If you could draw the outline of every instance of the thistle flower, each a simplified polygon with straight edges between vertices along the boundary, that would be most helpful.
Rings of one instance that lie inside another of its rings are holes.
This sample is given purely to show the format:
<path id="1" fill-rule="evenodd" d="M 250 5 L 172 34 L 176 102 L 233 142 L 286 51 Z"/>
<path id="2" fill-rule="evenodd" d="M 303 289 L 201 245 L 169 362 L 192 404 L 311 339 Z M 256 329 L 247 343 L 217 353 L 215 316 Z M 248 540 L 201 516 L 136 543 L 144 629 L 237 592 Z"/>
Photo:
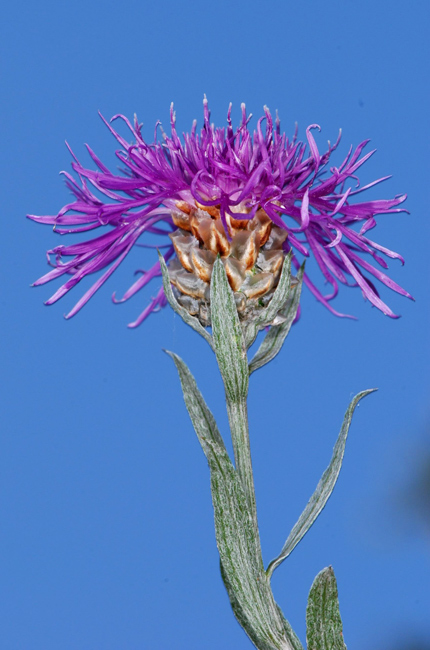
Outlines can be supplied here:
<path id="1" fill-rule="evenodd" d="M 398 195 L 392 199 L 353 202 L 357 194 L 389 178 L 385 176 L 361 188 L 356 172 L 375 151 L 362 155 L 368 140 L 351 149 L 339 167 L 328 167 L 331 154 L 338 146 L 340 139 L 323 154 L 319 152 L 311 130 L 321 128 L 314 123 L 306 129 L 307 145 L 297 140 L 297 132 L 291 141 L 281 132 L 279 119 L 274 120 L 266 107 L 254 133 L 247 128 L 250 120 L 242 103 L 242 121 L 234 131 L 229 106 L 226 128 L 213 127 L 205 97 L 203 129 L 198 134 L 196 120 L 181 141 L 176 131 L 173 105 L 170 112 L 171 135 L 166 135 L 157 122 L 153 144 L 145 143 L 136 117 L 133 126 L 124 116 L 116 115 L 130 128 L 134 141 L 131 145 L 101 117 L 122 148 L 115 153 L 124 166 L 120 175 L 113 174 L 87 145 L 88 151 L 98 170 L 85 169 L 73 154 L 72 167 L 80 182 L 65 171 L 66 184 L 74 196 L 74 201 L 65 205 L 56 216 L 28 216 L 36 222 L 53 225 L 58 234 L 82 233 L 100 228 L 104 231 L 100 236 L 70 245 L 60 245 L 48 251 L 48 260 L 53 269 L 34 283 L 40 285 L 64 275 L 70 276 L 45 304 L 53 304 L 89 274 L 104 271 L 66 317 L 77 313 L 112 274 L 134 246 L 139 246 L 142 236 L 155 235 L 165 240 L 161 245 L 177 295 L 192 313 L 198 314 L 202 323 L 208 325 L 208 290 L 212 266 L 217 253 L 223 258 L 230 284 L 235 292 L 239 313 L 248 314 L 269 298 L 275 287 L 284 256 L 291 250 L 294 267 L 299 268 L 299 257 L 313 255 L 330 290 L 324 295 L 305 273 L 304 281 L 314 296 L 334 314 L 345 317 L 331 306 L 330 301 L 337 295 L 339 283 L 360 288 L 364 297 L 389 317 L 397 317 L 381 299 L 373 282 L 374 278 L 401 295 L 412 297 L 380 269 L 388 269 L 385 257 L 403 260 L 401 256 L 369 239 L 366 233 L 376 226 L 376 215 L 405 211 L 398 207 L 407 195 Z M 148 271 L 142 271 L 135 282 L 118 302 L 127 300 L 162 273 L 157 261 Z M 131 327 L 137 326 L 152 312 L 157 311 L 167 303 L 162 287 Z M 159 127 L 162 139 L 156 139 Z"/>

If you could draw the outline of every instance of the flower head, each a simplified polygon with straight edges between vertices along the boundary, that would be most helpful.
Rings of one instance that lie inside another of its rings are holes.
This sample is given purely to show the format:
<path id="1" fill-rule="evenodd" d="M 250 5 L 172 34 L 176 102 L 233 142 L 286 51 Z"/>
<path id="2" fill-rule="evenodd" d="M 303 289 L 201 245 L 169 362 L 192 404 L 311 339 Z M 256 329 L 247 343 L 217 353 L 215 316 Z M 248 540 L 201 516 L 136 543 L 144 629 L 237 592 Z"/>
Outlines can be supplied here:
<path id="1" fill-rule="evenodd" d="M 181 141 L 176 131 L 173 107 L 170 114 L 171 134 L 167 135 L 157 122 L 153 144 L 144 141 L 136 117 L 133 126 L 124 116 L 116 116 L 111 120 L 122 119 L 131 131 L 134 140 L 131 145 L 104 120 L 122 148 L 116 154 L 123 166 L 121 174 L 113 174 L 88 146 L 88 151 L 98 170 L 85 169 L 73 154 L 72 167 L 80 182 L 65 171 L 66 183 L 75 197 L 54 216 L 28 216 L 36 222 L 53 225 L 56 232 L 63 235 L 101 229 L 101 235 L 70 245 L 60 245 L 48 251 L 48 261 L 54 268 L 34 283 L 38 286 L 63 275 L 70 276 L 46 303 L 53 304 L 89 274 L 102 271 L 101 275 L 66 317 L 71 317 L 80 310 L 144 236 L 155 235 L 166 239 L 161 245 L 175 289 L 192 299 L 206 300 L 202 283 L 209 283 L 212 263 L 218 252 L 224 260 L 230 283 L 236 292 L 257 283 L 254 275 L 272 274 L 274 280 L 260 279 L 266 290 L 252 298 L 268 294 L 276 283 L 280 256 L 292 251 L 294 266 L 299 267 L 299 256 L 313 256 L 331 290 L 323 295 L 306 274 L 304 281 L 315 297 L 333 313 L 342 317 L 329 303 L 338 294 L 338 283 L 359 287 L 364 297 L 389 317 L 396 316 L 381 299 L 373 282 L 374 278 L 401 295 L 412 297 L 382 270 L 388 268 L 385 257 L 402 259 L 400 255 L 367 238 L 368 231 L 376 226 L 376 215 L 404 211 L 398 207 L 407 197 L 402 194 L 391 199 L 355 202 L 356 195 L 388 178 L 381 178 L 363 187 L 358 184 L 357 171 L 374 152 L 361 155 L 368 140 L 353 148 L 339 167 L 329 167 L 329 161 L 341 138 L 322 155 L 319 151 L 311 131 L 320 127 L 314 123 L 306 129 L 307 146 L 294 136 L 291 141 L 281 132 L 279 118 L 274 121 L 267 107 L 253 132 L 247 127 L 251 118 L 242 104 L 242 120 L 234 130 L 229 106 L 226 128 L 213 127 L 205 97 L 203 127 L 198 134 L 196 120 Z M 127 300 L 162 272 L 157 261 L 149 270 L 142 272 L 120 301 Z M 149 314 L 167 304 L 162 287 L 131 326 L 139 325 Z M 157 139 L 158 126 L 162 137 Z"/>

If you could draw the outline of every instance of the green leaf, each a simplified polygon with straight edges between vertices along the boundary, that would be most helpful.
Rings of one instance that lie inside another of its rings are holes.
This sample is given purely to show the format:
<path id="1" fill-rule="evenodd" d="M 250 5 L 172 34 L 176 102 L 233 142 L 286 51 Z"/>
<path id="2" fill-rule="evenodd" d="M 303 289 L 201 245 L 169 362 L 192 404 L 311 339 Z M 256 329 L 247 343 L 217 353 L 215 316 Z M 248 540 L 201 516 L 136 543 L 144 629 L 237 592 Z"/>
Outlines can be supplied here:
<path id="1" fill-rule="evenodd" d="M 375 391 L 377 389 L 369 389 L 359 393 L 353 398 L 345 414 L 343 423 L 333 451 L 331 462 L 323 474 L 312 496 L 296 524 L 295 524 L 280 553 L 269 565 L 266 572 L 269 578 L 270 578 L 274 570 L 287 558 L 315 521 L 325 506 L 334 488 L 341 469 L 347 437 L 353 414 L 355 408 L 361 399 L 366 396 Z"/>
<path id="2" fill-rule="evenodd" d="M 231 463 L 223 440 L 216 423 L 214 416 L 207 406 L 205 401 L 197 386 L 194 378 L 186 365 L 180 357 L 171 351 L 164 350 L 173 360 L 179 373 L 185 403 L 193 425 L 200 443 L 210 465 L 214 465 L 214 468 L 228 467 Z"/>
<path id="3" fill-rule="evenodd" d="M 265 309 L 260 312 L 258 318 L 258 322 L 262 324 L 269 323 L 273 321 L 280 310 L 282 310 L 288 299 L 291 288 L 291 262 L 292 254 L 291 252 L 287 254 L 284 260 L 280 278 L 272 298 Z"/>
<path id="4" fill-rule="evenodd" d="M 219 367 L 224 383 L 227 398 L 236 402 L 246 397 L 248 390 L 249 376 L 246 350 L 233 293 L 230 287 L 222 261 L 219 257 L 214 263 L 210 288 L 211 292 L 210 296 L 212 328 L 214 347 Z"/>
<path id="5" fill-rule="evenodd" d="M 167 352 L 174 362 L 178 370 L 186 406 L 197 435 L 208 462 L 211 475 L 211 488 L 214 511 L 216 537 L 221 563 L 222 576 L 227 589 L 235 616 L 251 640 L 259 650 L 303 650 L 281 613 L 273 598 L 269 582 L 265 574 L 259 545 L 243 488 L 236 471 L 229 457 L 213 416 L 200 392 L 192 375 L 184 362 L 175 353 Z"/>
<path id="6" fill-rule="evenodd" d="M 270 329 L 263 340 L 257 352 L 249 364 L 249 370 L 250 374 L 270 361 L 278 354 L 289 332 L 297 312 L 299 306 L 303 279 L 304 267 L 304 263 L 297 274 L 298 283 L 292 291 L 280 312 L 286 319 L 285 322 L 277 326 L 271 326 Z"/>
<path id="7" fill-rule="evenodd" d="M 201 324 L 197 318 L 193 316 L 183 307 L 178 303 L 173 293 L 167 267 L 164 258 L 159 250 L 158 253 L 162 276 L 164 292 L 169 303 L 173 310 L 181 316 L 185 323 L 189 325 L 207 341 L 213 350 L 213 346 L 212 338 L 210 335 Z"/>
<path id="8" fill-rule="evenodd" d="M 339 610 L 338 593 L 335 576 L 332 567 L 328 567 L 321 571 L 316 577 L 311 588 L 309 595 L 306 615 L 307 631 L 307 650 L 346 650 L 346 646 L 343 639 L 342 626 L 342 622 Z"/>
<path id="9" fill-rule="evenodd" d="M 259 311 L 256 318 L 245 328 L 245 341 L 247 349 L 251 346 L 255 339 L 258 332 L 272 322 L 285 305 L 288 299 L 291 289 L 291 253 L 289 253 L 284 260 L 280 278 L 272 298 L 266 307 Z"/>

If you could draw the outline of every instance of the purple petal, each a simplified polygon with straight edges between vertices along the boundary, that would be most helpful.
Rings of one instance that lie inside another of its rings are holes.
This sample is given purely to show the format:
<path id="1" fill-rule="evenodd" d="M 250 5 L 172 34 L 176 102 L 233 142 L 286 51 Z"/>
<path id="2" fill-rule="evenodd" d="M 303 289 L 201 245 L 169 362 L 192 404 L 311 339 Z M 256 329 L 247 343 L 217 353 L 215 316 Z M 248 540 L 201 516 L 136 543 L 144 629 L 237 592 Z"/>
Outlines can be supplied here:
<path id="1" fill-rule="evenodd" d="M 48 250 L 48 262 L 53 268 L 34 283 L 40 285 L 64 275 L 69 277 L 47 302 L 51 305 L 89 274 L 102 271 L 102 275 L 83 296 L 69 314 L 74 315 L 111 275 L 140 238 L 157 237 L 154 246 L 166 247 L 165 260 L 174 254 L 168 234 L 174 229 L 171 213 L 178 201 L 217 207 L 226 233 L 230 237 L 227 215 L 240 219 L 252 219 L 259 208 L 264 208 L 274 225 L 288 231 L 287 245 L 305 257 L 314 256 L 325 279 L 333 288 L 329 296 L 323 296 L 306 274 L 305 282 L 315 297 L 334 314 L 341 315 L 328 303 L 338 294 L 338 282 L 350 286 L 359 286 L 366 297 L 384 313 L 394 317 L 393 312 L 383 303 L 371 281 L 360 272 L 361 267 L 387 287 L 407 297 L 411 295 L 360 256 L 369 255 L 386 270 L 388 264 L 383 257 L 403 259 L 399 254 L 365 237 L 365 233 L 376 226 L 378 214 L 406 212 L 400 205 L 406 196 L 352 203 L 358 194 L 386 180 L 386 175 L 360 188 L 357 172 L 374 152 L 362 153 L 368 141 L 363 141 L 355 149 L 351 148 L 339 168 L 331 164 L 332 156 L 340 141 L 340 134 L 335 144 L 320 154 L 311 130 L 321 128 L 314 123 L 306 129 L 306 143 L 297 141 L 297 129 L 291 141 L 281 131 L 278 115 L 274 123 L 267 106 L 254 131 L 249 128 L 250 117 L 242 104 L 240 125 L 233 129 L 230 105 L 225 128 L 212 126 L 206 97 L 203 103 L 203 127 L 198 133 L 195 121 L 190 131 L 180 138 L 176 129 L 176 116 L 172 105 L 170 111 L 170 135 L 164 132 L 157 121 L 153 143 L 145 143 L 136 117 L 133 123 L 121 115 L 115 115 L 110 123 L 101 117 L 121 148 L 116 155 L 122 167 L 120 173 L 110 171 L 87 144 L 87 150 L 94 169 L 85 168 L 71 150 L 73 175 L 65 172 L 66 185 L 74 197 L 55 215 L 27 215 L 33 221 L 52 226 L 62 237 L 102 228 L 100 236 Z M 121 301 L 128 300 L 160 273 L 155 259 L 154 264 L 126 291 Z M 155 298 L 131 326 L 135 326 L 167 302 L 161 288 Z M 111 125 L 119 119 L 133 138 L 130 144 Z M 245 205 L 245 212 L 234 212 L 233 207 Z M 294 222 L 292 228 L 283 220 L 286 216 Z"/>

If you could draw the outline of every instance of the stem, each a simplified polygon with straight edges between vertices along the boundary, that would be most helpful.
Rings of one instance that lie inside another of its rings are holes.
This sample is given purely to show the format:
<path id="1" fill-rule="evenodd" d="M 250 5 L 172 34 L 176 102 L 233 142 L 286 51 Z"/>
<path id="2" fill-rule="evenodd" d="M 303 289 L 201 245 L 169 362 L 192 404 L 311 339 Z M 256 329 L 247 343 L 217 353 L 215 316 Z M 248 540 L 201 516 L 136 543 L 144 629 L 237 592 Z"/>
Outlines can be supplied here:
<path id="1" fill-rule="evenodd" d="M 249 513 L 253 522 L 256 540 L 258 546 L 261 564 L 263 565 L 258 525 L 256 502 L 249 435 L 247 404 L 246 397 L 237 401 L 233 401 L 227 398 L 227 410 L 229 421 L 234 452 L 235 462 L 236 469 L 239 475 L 248 503 L 249 509 Z"/>
<path id="2" fill-rule="evenodd" d="M 235 459 L 235 469 L 224 448 L 220 446 L 219 433 L 212 434 L 207 456 L 210 461 L 217 542 L 220 554 L 222 575 L 235 616 L 258 650 L 302 650 L 302 646 L 284 618 L 275 601 L 264 569 L 258 525 L 248 426 L 247 401 L 249 378 L 249 367 L 247 357 L 247 342 L 249 337 L 245 336 L 239 318 L 234 298 L 222 261 L 219 257 L 214 263 L 211 281 L 210 296 L 213 346 L 223 380 Z M 194 418 L 197 428 L 206 431 L 208 422 L 212 422 L 213 417 L 205 408 L 204 413 Z M 205 448 L 208 432 L 201 436 Z M 213 457 L 216 447 L 219 452 Z M 202 402 L 201 395 L 197 401 Z"/>
<path id="3" fill-rule="evenodd" d="M 257 570 L 256 574 L 247 577 L 253 587 L 252 592 L 253 604 L 259 614 L 251 619 L 253 624 L 250 628 L 235 607 L 236 593 L 229 587 L 227 575 L 222 575 L 228 591 L 233 610 L 238 620 L 258 650 L 297 650 L 302 649 L 299 641 L 295 642 L 296 637 L 284 618 L 275 601 L 270 586 L 270 582 L 265 573 L 262 555 L 258 523 L 250 444 L 248 423 L 247 400 L 246 396 L 237 400 L 231 400 L 226 392 L 227 409 L 234 451 L 236 470 L 244 491 L 248 506 L 248 514 L 252 524 L 253 536 L 253 543 L 247 547 L 247 551 L 253 558 L 253 563 Z M 259 622 L 263 624 L 260 630 L 265 634 L 256 636 L 253 629 Z"/>

